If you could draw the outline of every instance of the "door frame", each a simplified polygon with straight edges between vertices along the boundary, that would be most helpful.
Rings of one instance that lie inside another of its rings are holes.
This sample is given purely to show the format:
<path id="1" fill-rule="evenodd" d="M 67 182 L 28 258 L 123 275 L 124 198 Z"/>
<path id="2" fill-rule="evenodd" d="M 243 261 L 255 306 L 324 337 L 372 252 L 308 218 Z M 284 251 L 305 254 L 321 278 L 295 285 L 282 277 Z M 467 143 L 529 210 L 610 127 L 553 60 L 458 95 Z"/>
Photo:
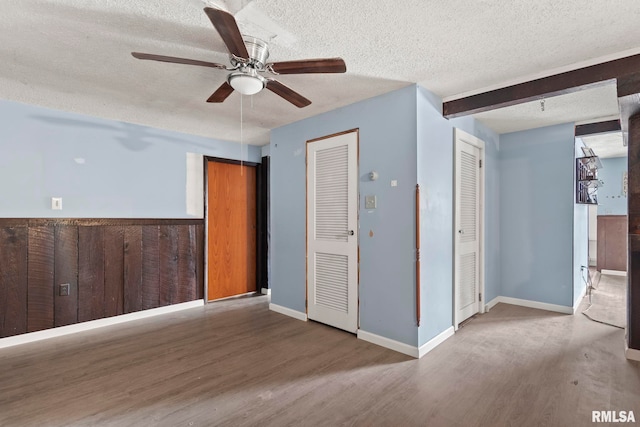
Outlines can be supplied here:
<path id="1" fill-rule="evenodd" d="M 353 128 L 351 129 L 307 140 L 305 144 L 305 313 L 308 319 L 309 285 L 309 258 L 308 247 L 309 238 L 308 217 L 309 213 L 308 210 L 309 196 L 307 191 L 309 178 L 308 173 L 308 156 L 309 144 L 323 140 L 355 132 L 356 136 L 356 157 L 355 162 L 356 174 L 359 178 L 359 153 L 360 141 L 359 128 Z M 360 295 L 359 291 L 360 275 L 360 208 L 360 186 L 359 179 L 357 179 L 356 198 L 356 249 L 357 253 L 356 266 L 357 270 L 356 275 L 356 293 L 357 297 L 356 310 L 356 333 L 360 328 Z"/>
<path id="2" fill-rule="evenodd" d="M 208 156 L 203 156 L 204 194 L 203 193 L 204 200 L 204 264 L 203 296 L 205 304 L 216 301 L 209 301 L 208 294 L 208 265 L 209 255 L 208 251 L 209 233 L 208 224 L 209 214 L 208 197 L 209 193 L 208 182 L 208 166 L 209 162 L 214 162 L 231 164 L 257 168 L 260 163 L 248 161 L 244 161 Z M 257 216 L 256 221 L 256 281 L 258 281 L 257 269 L 259 266 L 259 260 L 261 256 L 266 257 L 266 253 L 262 253 L 257 243 L 261 230 L 263 224 L 266 224 L 266 217 L 263 222 Z M 260 216 L 260 209 L 258 209 L 258 174 L 256 169 L 256 215 Z M 256 292 L 260 292 L 260 289 L 256 283 Z"/>
<path id="3" fill-rule="evenodd" d="M 481 165 L 479 172 L 479 204 L 480 206 L 478 214 L 479 230 L 479 251 L 478 262 L 479 290 L 478 313 L 484 313 L 486 296 L 485 291 L 485 270 L 484 265 L 485 253 L 485 170 L 486 166 L 485 159 L 485 142 L 482 140 L 458 128 L 454 128 L 453 139 L 454 139 L 453 168 L 453 225 L 452 229 L 453 233 L 453 302 L 453 322 L 454 330 L 458 330 L 460 321 L 458 319 L 458 299 L 456 289 L 456 278 L 458 273 L 456 270 L 459 253 L 459 248 L 457 244 L 456 217 L 458 207 L 456 202 L 458 184 L 456 164 L 457 149 L 460 142 L 465 142 L 479 149 L 479 158 Z"/>

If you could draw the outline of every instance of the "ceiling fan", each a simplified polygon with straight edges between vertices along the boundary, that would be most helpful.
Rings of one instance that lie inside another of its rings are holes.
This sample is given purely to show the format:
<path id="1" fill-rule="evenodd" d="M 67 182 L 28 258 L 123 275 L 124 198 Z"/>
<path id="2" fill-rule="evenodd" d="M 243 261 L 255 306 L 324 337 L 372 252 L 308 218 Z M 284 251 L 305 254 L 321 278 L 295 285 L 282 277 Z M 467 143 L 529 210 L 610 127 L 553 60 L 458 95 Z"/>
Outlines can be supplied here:
<path id="1" fill-rule="evenodd" d="M 265 88 L 300 108 L 310 105 L 311 101 L 275 79 L 270 77 L 264 77 L 263 74 L 270 73 L 274 75 L 285 74 L 330 73 L 346 73 L 346 63 L 340 58 L 329 58 L 298 60 L 267 63 L 269 52 L 267 43 L 257 38 L 249 36 L 243 36 L 240 31 L 233 15 L 223 10 L 207 7 L 203 10 L 207 15 L 218 32 L 230 53 L 230 66 L 221 64 L 197 60 L 137 52 L 132 52 L 132 56 L 139 59 L 208 67 L 230 71 L 225 82 L 208 98 L 206 102 L 221 103 L 235 90 L 244 95 L 253 95 Z"/>

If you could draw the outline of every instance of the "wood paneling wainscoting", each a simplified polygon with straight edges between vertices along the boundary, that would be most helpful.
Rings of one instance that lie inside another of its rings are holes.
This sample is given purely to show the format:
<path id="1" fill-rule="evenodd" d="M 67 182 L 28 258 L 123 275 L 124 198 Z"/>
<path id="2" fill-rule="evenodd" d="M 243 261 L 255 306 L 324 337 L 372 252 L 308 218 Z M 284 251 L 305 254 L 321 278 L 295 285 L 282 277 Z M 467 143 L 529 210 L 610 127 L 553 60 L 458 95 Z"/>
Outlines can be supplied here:
<path id="1" fill-rule="evenodd" d="M 204 284 L 204 220 L 178 219 L 0 219 L 0 337 L 4 337 L 195 300 L 203 298 Z M 60 295 L 61 284 L 69 284 L 69 295 Z"/>
<path id="2" fill-rule="evenodd" d="M 608 270 L 627 271 L 627 256 L 628 252 L 627 245 L 627 240 L 628 224 L 626 215 L 599 215 L 597 218 L 597 270 L 600 271 L 604 269 Z"/>

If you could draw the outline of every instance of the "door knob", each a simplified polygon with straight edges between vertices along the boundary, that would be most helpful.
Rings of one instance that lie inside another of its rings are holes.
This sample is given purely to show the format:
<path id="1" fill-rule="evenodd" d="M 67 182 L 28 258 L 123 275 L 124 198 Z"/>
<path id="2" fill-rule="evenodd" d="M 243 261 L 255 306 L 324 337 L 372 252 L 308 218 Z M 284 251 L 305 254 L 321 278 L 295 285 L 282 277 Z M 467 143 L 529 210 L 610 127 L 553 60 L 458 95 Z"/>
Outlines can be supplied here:
<path id="1" fill-rule="evenodd" d="M 354 234 L 354 230 L 349 230 L 348 233 L 349 235 L 353 236 Z"/>
<path id="2" fill-rule="evenodd" d="M 464 234 L 464 232 L 461 228 L 459 231 L 458 229 L 459 234 Z"/>

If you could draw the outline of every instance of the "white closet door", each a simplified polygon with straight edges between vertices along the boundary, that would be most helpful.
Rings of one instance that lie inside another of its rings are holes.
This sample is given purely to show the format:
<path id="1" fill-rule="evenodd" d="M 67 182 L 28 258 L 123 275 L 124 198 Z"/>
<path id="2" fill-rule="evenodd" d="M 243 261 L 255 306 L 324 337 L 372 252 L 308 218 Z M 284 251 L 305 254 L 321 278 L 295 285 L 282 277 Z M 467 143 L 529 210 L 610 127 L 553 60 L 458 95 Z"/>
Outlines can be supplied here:
<path id="1" fill-rule="evenodd" d="M 460 133 L 456 128 L 456 148 L 455 165 L 456 181 L 455 204 L 455 266 L 454 270 L 455 282 L 455 328 L 460 323 L 475 314 L 479 312 L 480 276 L 480 168 L 480 149 L 466 140 L 472 136 Z"/>
<path id="2" fill-rule="evenodd" d="M 314 141 L 307 144 L 307 284 L 308 318 L 355 333 L 358 324 L 357 269 L 358 232 L 357 225 L 357 154 L 358 133 L 355 131 Z"/>

